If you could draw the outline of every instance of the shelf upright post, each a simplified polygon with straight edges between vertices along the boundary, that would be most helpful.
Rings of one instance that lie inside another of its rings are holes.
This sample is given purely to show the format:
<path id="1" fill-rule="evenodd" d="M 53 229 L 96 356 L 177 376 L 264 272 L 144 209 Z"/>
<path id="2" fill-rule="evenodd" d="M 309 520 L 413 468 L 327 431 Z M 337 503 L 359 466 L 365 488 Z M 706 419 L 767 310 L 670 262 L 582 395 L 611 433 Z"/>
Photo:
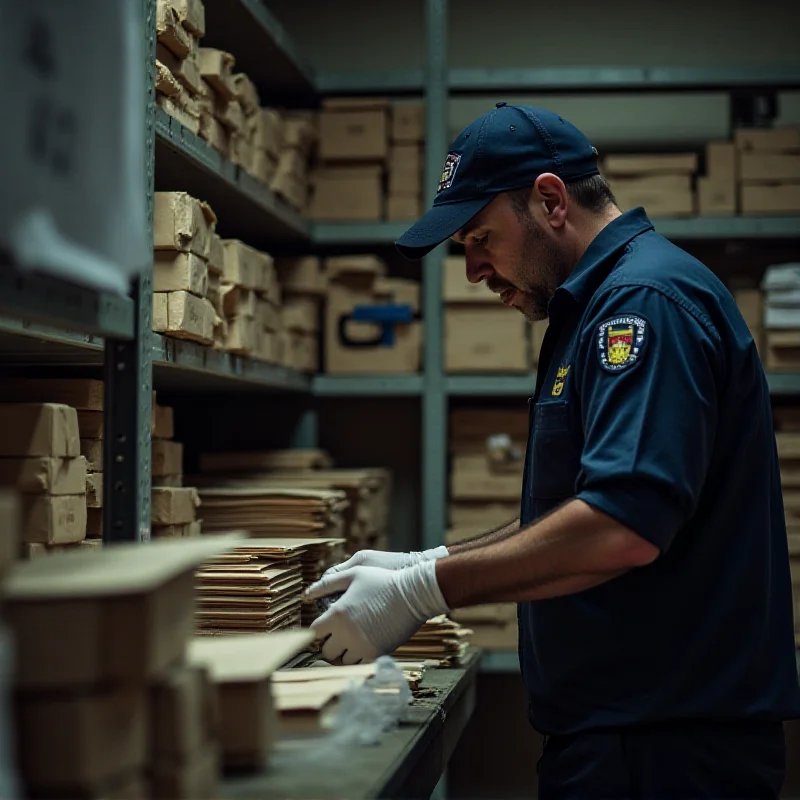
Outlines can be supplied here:
<path id="1" fill-rule="evenodd" d="M 447 406 L 443 360 L 442 266 L 447 244 L 433 250 L 423 261 L 424 377 L 422 419 L 422 548 L 430 548 L 442 544 L 446 522 Z M 425 202 L 428 207 L 435 197 L 446 153 L 448 133 L 447 32 L 447 0 L 425 0 L 426 53 L 425 84 Z"/>
<path id="2" fill-rule="evenodd" d="M 131 342 L 106 338 L 104 360 L 104 453 L 103 484 L 103 538 L 105 542 L 150 540 L 151 470 L 152 360 L 152 264 L 149 272 L 136 279 L 133 286 L 134 312 L 134 337 Z M 156 0 L 141 0 L 144 23 L 146 96 L 142 99 L 146 104 L 146 139 L 145 162 L 149 235 L 152 242 L 154 193 L 155 141 L 155 90 Z"/>

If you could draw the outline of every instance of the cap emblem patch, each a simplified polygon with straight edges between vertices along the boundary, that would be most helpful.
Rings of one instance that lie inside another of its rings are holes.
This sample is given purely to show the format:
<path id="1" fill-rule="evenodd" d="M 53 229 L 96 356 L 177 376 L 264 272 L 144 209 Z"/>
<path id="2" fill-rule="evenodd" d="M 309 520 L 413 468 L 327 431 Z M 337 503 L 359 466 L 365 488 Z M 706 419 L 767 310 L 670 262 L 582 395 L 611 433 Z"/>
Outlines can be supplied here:
<path id="1" fill-rule="evenodd" d="M 437 194 L 451 187 L 452 183 L 461 160 L 461 154 L 450 152 L 447 156 L 443 167 L 438 187 Z"/>

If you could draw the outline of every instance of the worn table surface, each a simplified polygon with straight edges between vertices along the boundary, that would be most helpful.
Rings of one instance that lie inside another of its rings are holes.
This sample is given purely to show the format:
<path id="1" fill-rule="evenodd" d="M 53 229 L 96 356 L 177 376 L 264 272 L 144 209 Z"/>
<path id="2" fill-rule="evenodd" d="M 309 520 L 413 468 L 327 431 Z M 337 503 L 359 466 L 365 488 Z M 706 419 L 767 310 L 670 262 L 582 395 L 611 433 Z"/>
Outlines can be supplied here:
<path id="1" fill-rule="evenodd" d="M 277 743 L 272 754 L 269 769 L 263 774 L 225 779 L 219 794 L 226 800 L 318 800 L 324 798 L 417 798 L 428 797 L 435 786 L 474 708 L 476 678 L 479 662 L 479 651 L 471 651 L 460 667 L 451 669 L 430 669 L 424 676 L 422 687 L 437 689 L 437 696 L 416 700 L 409 709 L 406 721 L 396 730 L 385 734 L 376 746 L 322 747 L 318 737 L 282 740 Z"/>

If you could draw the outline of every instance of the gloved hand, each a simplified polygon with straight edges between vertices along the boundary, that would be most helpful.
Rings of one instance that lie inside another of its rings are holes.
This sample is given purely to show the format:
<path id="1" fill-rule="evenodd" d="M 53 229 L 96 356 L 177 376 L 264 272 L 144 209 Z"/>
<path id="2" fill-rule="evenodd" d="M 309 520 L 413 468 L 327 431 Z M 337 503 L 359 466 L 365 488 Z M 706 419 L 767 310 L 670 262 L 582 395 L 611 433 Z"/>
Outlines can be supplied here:
<path id="1" fill-rule="evenodd" d="M 450 555 L 445 545 L 419 552 L 388 552 L 372 550 L 359 550 L 347 560 L 326 570 L 323 577 L 329 577 L 334 574 L 359 566 L 376 567 L 391 570 L 398 570 L 413 566 L 424 561 L 431 561 Z"/>
<path id="2" fill-rule="evenodd" d="M 382 655 L 390 654 L 399 646 L 403 644 L 430 618 L 449 611 L 437 582 L 435 560 L 425 560 L 412 567 L 394 570 L 359 566 L 321 578 L 307 590 L 306 597 L 313 599 L 340 592 L 345 592 L 328 610 L 312 623 L 311 627 L 318 639 L 323 640 L 322 655 L 329 663 L 341 657 L 343 664 L 369 662 Z"/>

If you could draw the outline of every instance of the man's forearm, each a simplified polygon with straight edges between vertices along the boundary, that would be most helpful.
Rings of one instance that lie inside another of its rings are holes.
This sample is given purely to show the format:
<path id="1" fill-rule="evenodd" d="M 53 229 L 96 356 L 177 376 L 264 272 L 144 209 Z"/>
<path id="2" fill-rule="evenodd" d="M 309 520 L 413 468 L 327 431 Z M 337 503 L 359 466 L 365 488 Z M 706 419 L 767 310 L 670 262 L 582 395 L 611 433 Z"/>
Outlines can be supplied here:
<path id="1" fill-rule="evenodd" d="M 518 518 L 513 521 L 501 527 L 479 535 L 470 539 L 462 541 L 452 545 L 448 545 L 448 550 L 451 555 L 461 553 L 483 547 L 487 545 L 501 541 L 518 532 L 520 520 Z"/>
<path id="2" fill-rule="evenodd" d="M 635 567 L 650 563 L 658 554 L 657 548 L 610 517 L 578 500 L 572 500 L 546 517 L 510 536 L 476 549 L 458 552 L 436 562 L 436 573 L 440 588 L 449 607 L 454 608 L 493 602 L 539 600 L 582 591 L 612 579 Z"/>

